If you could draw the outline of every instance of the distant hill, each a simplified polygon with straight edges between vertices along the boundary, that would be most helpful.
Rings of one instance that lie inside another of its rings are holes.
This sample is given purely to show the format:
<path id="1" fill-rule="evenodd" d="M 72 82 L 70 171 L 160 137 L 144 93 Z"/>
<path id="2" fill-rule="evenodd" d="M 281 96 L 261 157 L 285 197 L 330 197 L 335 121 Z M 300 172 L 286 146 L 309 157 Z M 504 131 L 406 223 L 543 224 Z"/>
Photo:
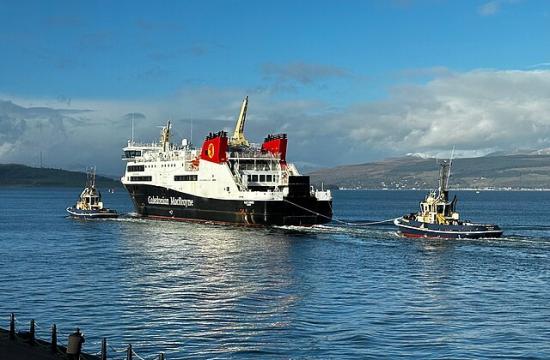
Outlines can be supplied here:
<path id="1" fill-rule="evenodd" d="M 63 187 L 84 187 L 86 182 L 86 173 L 47 168 L 38 168 L 15 164 L 0 164 L 0 186 L 25 186 L 29 187 L 48 186 L 52 187 L 56 186 Z M 104 176 L 96 176 L 96 183 L 99 188 L 108 188 L 121 187 L 121 182 Z"/>
<path id="2" fill-rule="evenodd" d="M 550 155 L 527 154 L 505 155 L 491 154 L 491 156 L 455 159 L 453 162 L 450 188 L 472 188 L 476 189 L 491 188 L 533 189 L 550 188 Z M 389 159 L 383 161 L 356 165 L 342 166 L 314 171 L 310 175 L 313 183 L 318 185 L 322 182 L 326 186 L 350 188 L 381 189 L 385 188 L 392 189 L 430 189 L 437 186 L 439 168 L 435 159 L 429 159 L 412 156 Z"/>

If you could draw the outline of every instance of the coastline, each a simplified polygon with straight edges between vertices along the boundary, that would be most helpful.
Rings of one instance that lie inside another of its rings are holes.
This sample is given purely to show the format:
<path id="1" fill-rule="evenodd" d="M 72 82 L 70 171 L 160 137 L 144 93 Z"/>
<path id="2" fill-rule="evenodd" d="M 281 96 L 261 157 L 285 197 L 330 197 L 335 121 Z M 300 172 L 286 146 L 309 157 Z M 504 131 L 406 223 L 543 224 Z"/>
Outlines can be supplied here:
<path id="1" fill-rule="evenodd" d="M 550 191 L 550 188 L 532 188 L 534 189 L 526 188 L 449 188 L 449 191 L 452 191 L 489 192 L 543 192 Z M 429 191 L 434 189 L 428 188 L 398 188 L 394 189 L 386 188 L 337 188 L 333 190 L 344 191 Z"/>

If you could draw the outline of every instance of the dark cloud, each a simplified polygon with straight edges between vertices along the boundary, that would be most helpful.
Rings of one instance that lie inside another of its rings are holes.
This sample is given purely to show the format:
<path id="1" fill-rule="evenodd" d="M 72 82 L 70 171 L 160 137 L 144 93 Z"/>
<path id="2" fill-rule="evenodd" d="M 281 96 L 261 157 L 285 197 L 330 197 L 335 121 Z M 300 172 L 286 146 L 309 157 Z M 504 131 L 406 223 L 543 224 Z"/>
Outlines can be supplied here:
<path id="1" fill-rule="evenodd" d="M 72 99 L 69 97 L 64 95 L 61 95 L 57 96 L 57 101 L 66 105 L 66 106 L 70 106 L 71 104 Z"/>
<path id="2" fill-rule="evenodd" d="M 176 59 L 182 56 L 183 53 L 180 51 L 171 50 L 169 51 L 155 51 L 149 52 L 148 57 L 153 60 L 156 61 L 163 61 Z"/>
<path id="3" fill-rule="evenodd" d="M 18 110 L 16 105 L 8 101 L 0 101 L 0 145 L 6 143 L 10 143 L 17 139 L 25 132 L 27 124 L 25 119 L 17 116 Z"/>
<path id="4" fill-rule="evenodd" d="M 0 100 L 0 162 L 9 159 L 22 161 L 28 155 L 32 155 L 28 153 L 36 151 L 37 147 L 44 149 L 50 148 L 64 142 L 69 135 L 68 127 L 72 128 L 84 122 L 82 115 L 88 112 L 88 110 L 64 109 L 57 109 L 46 107 L 26 107 L 18 105 L 10 101 L 6 101 Z"/>
<path id="5" fill-rule="evenodd" d="M 155 50 L 148 53 L 149 58 L 155 61 L 164 61 L 173 60 L 181 58 L 190 56 L 199 57 L 204 56 L 208 54 L 210 50 L 208 46 L 199 44 L 188 47 L 176 48 L 166 51 Z"/>
<path id="6" fill-rule="evenodd" d="M 187 47 L 187 52 L 192 55 L 197 56 L 197 57 L 206 55 L 209 51 L 208 47 L 204 45 L 194 45 L 188 48 Z"/>
<path id="7" fill-rule="evenodd" d="M 300 62 L 293 62 L 295 63 L 281 64 L 266 63 L 262 65 L 262 72 L 265 79 L 272 80 L 276 83 L 283 83 L 293 82 L 305 85 L 309 85 L 318 81 L 330 78 L 341 78 L 350 76 L 350 73 L 346 70 L 342 68 L 330 65 L 315 64 L 311 64 Z"/>
<path id="8" fill-rule="evenodd" d="M 82 18 L 78 16 L 71 15 L 63 16 L 57 15 L 55 16 L 49 16 L 45 19 L 48 26 L 60 27 L 67 28 L 74 28 L 81 27 L 85 24 Z"/>
<path id="9" fill-rule="evenodd" d="M 79 45 L 80 49 L 85 50 L 97 51 L 109 49 L 113 47 L 113 40 L 114 36 L 113 32 L 106 30 L 101 31 L 97 31 L 88 33 L 81 35 L 79 41 Z"/>
<path id="10" fill-rule="evenodd" d="M 166 76 L 170 73 L 168 71 L 159 65 L 154 65 L 136 74 L 136 78 L 142 80 L 151 80 L 161 78 Z"/>
<path id="11" fill-rule="evenodd" d="M 143 113 L 135 112 L 130 112 L 132 113 L 128 113 L 123 116 L 124 120 L 142 120 L 146 119 L 146 117 Z"/>
<path id="12" fill-rule="evenodd" d="M 432 78 L 450 76 L 454 73 L 446 67 L 442 66 L 432 66 L 434 67 L 422 68 L 415 68 L 405 69 L 398 72 L 397 75 L 398 78 L 410 79 L 425 78 Z"/>
<path id="13" fill-rule="evenodd" d="M 162 21 L 152 21 L 144 19 L 138 19 L 135 23 L 136 27 L 140 30 L 145 32 L 164 31 L 183 31 L 184 27 L 182 23 Z"/>

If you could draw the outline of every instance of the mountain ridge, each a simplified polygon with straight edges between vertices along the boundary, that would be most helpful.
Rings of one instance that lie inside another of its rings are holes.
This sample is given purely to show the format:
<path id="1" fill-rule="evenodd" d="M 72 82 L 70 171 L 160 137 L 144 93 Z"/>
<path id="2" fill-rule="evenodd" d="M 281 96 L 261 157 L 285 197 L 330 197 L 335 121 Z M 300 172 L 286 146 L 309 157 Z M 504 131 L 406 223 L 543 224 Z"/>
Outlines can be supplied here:
<path id="1" fill-rule="evenodd" d="M 322 183 L 328 187 L 360 189 L 429 189 L 437 187 L 439 167 L 435 158 L 422 158 L 414 156 L 406 156 L 368 163 L 348 165 L 316 170 L 310 173 L 312 183 L 318 185 Z M 550 155 L 518 154 L 514 155 L 495 155 L 471 158 L 454 158 L 450 183 L 450 188 L 460 188 L 483 189 L 493 188 L 498 189 L 543 189 L 550 188 Z"/>
<path id="2" fill-rule="evenodd" d="M 87 176 L 85 172 L 70 171 L 61 169 L 45 168 L 40 168 L 28 166 L 20 164 L 0 164 L 0 186 L 5 187 L 85 187 Z M 123 185 L 118 181 L 104 176 L 96 175 L 96 185 L 101 188 L 109 188 L 120 187 Z"/>

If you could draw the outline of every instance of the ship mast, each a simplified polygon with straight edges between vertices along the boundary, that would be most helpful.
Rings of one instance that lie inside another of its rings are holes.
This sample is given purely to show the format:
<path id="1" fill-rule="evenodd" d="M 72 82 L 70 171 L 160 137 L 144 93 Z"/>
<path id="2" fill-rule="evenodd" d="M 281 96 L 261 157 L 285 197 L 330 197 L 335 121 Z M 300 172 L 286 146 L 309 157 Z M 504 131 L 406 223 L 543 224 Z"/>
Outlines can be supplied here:
<path id="1" fill-rule="evenodd" d="M 447 199 L 448 191 L 447 187 L 448 185 L 448 180 L 450 167 L 450 163 L 445 160 L 440 163 L 439 185 L 438 190 L 438 196 L 443 198 L 445 200 Z"/>
<path id="2" fill-rule="evenodd" d="M 440 167 L 439 187 L 438 192 L 439 190 L 439 196 L 443 195 L 446 202 L 448 195 L 448 186 L 451 173 L 451 168 L 454 155 L 454 146 L 449 161 L 445 160 L 441 162 Z"/>
<path id="3" fill-rule="evenodd" d="M 86 169 L 87 175 L 87 182 L 86 187 L 93 188 L 95 188 L 96 174 L 96 170 L 95 166 L 93 166 L 91 167 Z"/>
<path id="4" fill-rule="evenodd" d="M 244 127 L 246 119 L 247 108 L 248 104 L 248 96 L 246 96 L 242 103 L 240 113 L 236 123 L 236 126 L 233 134 L 230 140 L 230 144 L 234 146 L 249 146 L 249 143 L 244 136 Z"/>
<path id="5" fill-rule="evenodd" d="M 91 172 L 92 170 L 91 180 L 91 184 L 92 188 L 95 188 L 96 180 L 96 167 L 94 167 L 96 166 L 92 167 Z"/>

